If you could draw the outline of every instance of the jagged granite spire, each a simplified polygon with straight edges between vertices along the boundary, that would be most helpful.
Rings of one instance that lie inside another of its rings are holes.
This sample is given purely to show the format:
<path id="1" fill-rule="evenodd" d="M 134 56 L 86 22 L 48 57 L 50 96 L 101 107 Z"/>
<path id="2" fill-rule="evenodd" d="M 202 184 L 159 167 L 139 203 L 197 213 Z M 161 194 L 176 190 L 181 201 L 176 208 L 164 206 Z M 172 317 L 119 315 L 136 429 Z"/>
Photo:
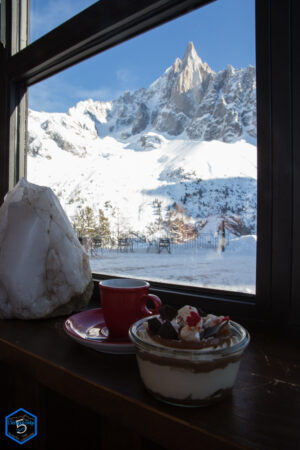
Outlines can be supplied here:
<path id="1" fill-rule="evenodd" d="M 189 43 L 186 49 L 183 59 L 183 63 L 184 67 L 187 63 L 188 65 L 189 60 L 193 60 L 201 63 L 202 65 L 202 61 L 201 59 L 198 55 L 194 46 L 193 42 L 189 42 Z"/>
<path id="2" fill-rule="evenodd" d="M 210 67 L 206 64 L 203 64 L 195 49 L 193 42 L 190 42 L 187 47 L 183 58 L 180 72 L 176 82 L 173 86 L 171 96 L 171 101 L 175 106 L 177 108 L 183 112 L 189 117 L 195 112 L 195 106 L 200 102 L 202 95 L 202 90 L 201 88 L 202 84 L 210 74 L 214 73 Z"/>

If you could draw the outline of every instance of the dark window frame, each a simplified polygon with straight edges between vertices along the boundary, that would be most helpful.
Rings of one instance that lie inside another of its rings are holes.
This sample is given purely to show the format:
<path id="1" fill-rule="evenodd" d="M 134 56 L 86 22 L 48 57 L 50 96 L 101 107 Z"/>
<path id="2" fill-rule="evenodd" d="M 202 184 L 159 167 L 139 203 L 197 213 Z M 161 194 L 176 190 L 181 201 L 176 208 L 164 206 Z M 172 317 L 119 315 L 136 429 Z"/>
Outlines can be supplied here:
<path id="1" fill-rule="evenodd" d="M 256 295 L 250 295 L 233 292 L 181 286 L 151 282 L 152 290 L 160 294 L 164 300 L 174 303 L 200 303 L 205 309 L 216 312 L 225 312 L 237 317 L 276 322 L 282 321 L 287 325 L 300 325 L 300 288 L 298 279 L 300 239 L 296 231 L 300 221 L 300 194 L 299 183 L 300 159 L 297 155 L 295 144 L 300 141 L 297 123 L 300 103 L 292 100 L 300 97 L 294 77 L 300 72 L 296 44 L 299 39 L 296 0 L 256 0 L 256 59 L 257 81 L 258 149 L 258 229 Z M 0 187 L 1 203 L 5 194 L 26 172 L 25 138 L 26 130 L 27 88 L 33 84 L 51 76 L 87 58 L 210 2 L 215 0 L 101 0 L 27 46 L 28 10 L 20 10 L 20 5 L 27 2 L 15 0 L 2 0 L 1 9 L 5 6 L 6 30 L 1 27 L 1 39 L 0 52 L 2 72 L 0 76 L 0 135 Z M 104 278 L 97 274 L 94 279 Z M 3 13 L 0 21 L 3 25 Z"/>

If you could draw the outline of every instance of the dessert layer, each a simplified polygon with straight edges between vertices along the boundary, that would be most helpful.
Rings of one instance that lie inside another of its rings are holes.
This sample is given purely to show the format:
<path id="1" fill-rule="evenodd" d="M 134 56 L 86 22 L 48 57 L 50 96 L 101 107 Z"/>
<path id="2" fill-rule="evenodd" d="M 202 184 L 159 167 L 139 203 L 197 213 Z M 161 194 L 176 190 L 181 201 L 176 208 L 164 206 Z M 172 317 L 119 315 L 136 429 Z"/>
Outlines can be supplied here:
<path id="1" fill-rule="evenodd" d="M 193 399 L 190 397 L 183 399 L 174 398 L 170 397 L 166 397 L 159 394 L 146 388 L 148 392 L 161 401 L 180 406 L 189 406 L 189 407 L 193 406 L 197 407 L 202 406 L 207 406 L 218 402 L 225 397 L 229 397 L 232 392 L 232 388 L 225 389 L 221 389 L 214 393 L 213 395 L 202 400 L 197 399 Z"/>
<path id="2" fill-rule="evenodd" d="M 149 333 L 149 336 L 158 344 L 168 347 L 182 349 L 189 349 L 193 350 L 202 349 L 213 349 L 224 348 L 228 347 L 233 344 L 235 340 L 233 338 L 231 334 L 228 336 L 222 336 L 201 341 L 197 342 L 189 341 L 184 341 L 172 339 L 165 339 L 155 334 Z"/>
<path id="3" fill-rule="evenodd" d="M 224 368 L 218 368 L 210 371 L 209 373 L 205 372 L 195 372 L 192 370 L 165 365 L 161 365 L 142 359 L 137 354 L 137 359 L 141 376 L 146 387 L 152 391 L 166 398 L 181 399 L 203 400 L 213 395 L 220 390 L 230 389 L 233 387 L 239 367 L 239 361 L 233 362 L 229 364 Z"/>
<path id="4" fill-rule="evenodd" d="M 173 357 L 169 356 L 147 351 L 147 352 L 137 349 L 137 355 L 140 360 L 148 361 L 160 366 L 168 366 L 174 368 L 184 369 L 192 372 L 197 373 L 201 372 L 206 373 L 216 369 L 224 369 L 230 364 L 236 363 L 241 360 L 242 352 L 224 357 L 215 357 L 212 355 L 200 355 L 193 358 L 189 357 L 185 358 Z"/>

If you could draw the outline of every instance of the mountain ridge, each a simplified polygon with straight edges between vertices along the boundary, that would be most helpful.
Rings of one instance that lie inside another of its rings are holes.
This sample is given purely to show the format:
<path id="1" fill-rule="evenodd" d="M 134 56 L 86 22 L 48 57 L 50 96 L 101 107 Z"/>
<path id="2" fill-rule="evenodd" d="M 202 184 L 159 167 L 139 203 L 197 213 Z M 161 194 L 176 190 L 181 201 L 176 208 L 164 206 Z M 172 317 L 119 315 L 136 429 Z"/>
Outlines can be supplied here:
<path id="1" fill-rule="evenodd" d="M 193 43 L 189 43 L 182 60 L 178 58 L 148 87 L 133 92 L 127 91 L 115 100 L 107 102 L 97 101 L 90 99 L 79 102 L 66 113 L 53 113 L 29 111 L 28 154 L 28 174 L 30 181 L 48 185 L 55 190 L 71 218 L 79 210 L 88 205 L 96 210 L 103 207 L 109 200 L 127 216 L 130 227 L 143 231 L 153 218 L 153 201 L 158 197 L 166 212 L 177 202 L 184 204 L 187 217 L 197 223 L 210 214 L 228 216 L 240 215 L 242 221 L 241 228 L 255 234 L 256 227 L 256 96 L 255 67 L 236 69 L 229 65 L 222 71 L 216 73 L 198 56 Z M 112 221 L 112 211 L 105 211 Z"/>
<path id="2" fill-rule="evenodd" d="M 207 141 L 218 140 L 225 142 L 233 142 L 242 139 L 254 144 L 256 137 L 256 92 L 255 69 L 252 65 L 247 68 L 235 69 L 230 65 L 225 69 L 217 73 L 212 70 L 198 55 L 192 42 L 189 42 L 182 61 L 178 57 L 172 66 L 168 67 L 163 74 L 147 88 L 142 88 L 132 92 L 127 91 L 115 100 L 105 102 L 90 99 L 78 102 L 75 106 L 69 109 L 68 115 L 75 117 L 79 111 L 90 116 L 94 122 L 100 137 L 113 133 L 117 135 L 119 139 L 126 139 L 133 135 L 151 130 L 166 133 L 170 136 L 180 136 L 186 133 L 187 138 Z"/>

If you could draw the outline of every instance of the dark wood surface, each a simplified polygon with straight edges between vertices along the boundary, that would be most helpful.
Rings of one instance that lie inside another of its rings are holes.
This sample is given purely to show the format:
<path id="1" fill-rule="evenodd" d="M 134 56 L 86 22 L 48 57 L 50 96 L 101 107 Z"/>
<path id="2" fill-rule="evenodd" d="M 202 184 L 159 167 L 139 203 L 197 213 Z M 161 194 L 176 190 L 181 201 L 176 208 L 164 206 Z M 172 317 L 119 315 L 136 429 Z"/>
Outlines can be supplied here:
<path id="1" fill-rule="evenodd" d="M 292 116 L 293 120 L 292 127 L 292 138 L 294 147 L 293 158 L 293 174 L 294 192 L 300 192 L 300 154 L 299 150 L 300 142 L 300 129 L 299 125 L 300 105 L 300 58 L 299 51 L 297 51 L 297 45 L 292 45 L 292 71 L 293 75 L 292 84 L 292 93 L 291 91 L 293 112 Z M 300 280 L 298 267 L 300 266 L 300 252 L 295 249 L 300 248 L 300 235 L 299 231 L 300 223 L 300 195 L 294 195 L 293 200 L 294 204 L 293 227 L 295 231 L 294 236 L 292 262 L 292 268 L 293 272 L 292 281 L 292 295 L 291 322 L 300 323 L 300 303 L 299 299 L 300 285 Z M 291 24 L 294 42 L 300 42 L 300 31 L 299 24 L 300 10 L 298 2 L 292 2 L 291 19 Z"/>
<path id="2" fill-rule="evenodd" d="M 243 358 L 237 382 L 232 397 L 214 406 L 194 409 L 173 407 L 159 402 L 145 391 L 140 379 L 134 355 L 111 355 L 99 353 L 73 342 L 63 331 L 64 318 L 35 321 L 22 321 L 14 320 L 0 321 L 1 407 L 2 421 L 3 416 L 12 412 L 11 408 L 27 408 L 39 416 L 39 436 L 32 440 L 31 446 L 43 439 L 49 444 L 49 438 L 53 445 L 44 447 L 54 449 L 55 439 L 66 440 L 68 426 L 62 424 L 74 423 L 73 415 L 78 423 L 90 417 L 86 425 L 90 443 L 86 448 L 127 448 L 123 442 L 131 442 L 129 447 L 133 448 L 209 449 L 227 449 L 234 448 L 299 450 L 300 443 L 300 345 L 273 333 L 260 331 L 251 331 L 252 340 Z M 73 414 L 67 412 L 63 421 L 55 419 L 68 403 Z M 103 436 L 93 422 L 98 415 L 101 419 Z M 117 443 L 116 430 L 121 430 L 123 447 Z M 77 443 L 84 437 L 77 434 Z M 51 433 L 47 427 L 52 419 Z M 54 400 L 56 394 L 59 400 Z M 34 448 L 44 448 L 40 445 Z"/>

